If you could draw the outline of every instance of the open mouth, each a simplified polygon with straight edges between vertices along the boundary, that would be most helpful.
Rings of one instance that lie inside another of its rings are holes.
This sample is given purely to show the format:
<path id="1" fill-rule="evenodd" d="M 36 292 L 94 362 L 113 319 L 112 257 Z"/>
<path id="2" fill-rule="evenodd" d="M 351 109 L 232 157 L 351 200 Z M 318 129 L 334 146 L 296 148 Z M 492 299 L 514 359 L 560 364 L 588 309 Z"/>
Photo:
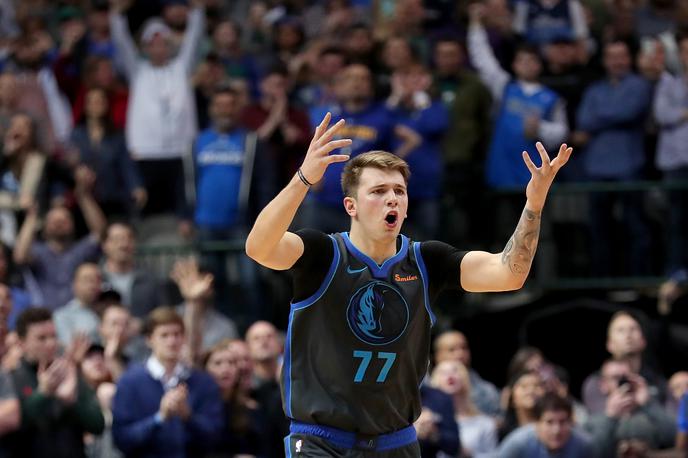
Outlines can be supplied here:
<path id="1" fill-rule="evenodd" d="M 391 226 L 395 225 L 398 219 L 398 216 L 396 212 L 391 212 L 387 214 L 385 218 L 386 223 Z"/>

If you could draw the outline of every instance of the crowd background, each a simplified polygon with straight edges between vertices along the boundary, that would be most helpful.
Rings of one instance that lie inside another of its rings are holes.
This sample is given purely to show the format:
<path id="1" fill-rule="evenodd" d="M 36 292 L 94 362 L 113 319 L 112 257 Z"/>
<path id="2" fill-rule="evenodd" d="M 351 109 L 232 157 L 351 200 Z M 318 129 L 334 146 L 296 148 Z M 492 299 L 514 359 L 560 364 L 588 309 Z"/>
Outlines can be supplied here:
<path id="1" fill-rule="evenodd" d="M 236 0 L 0 0 L 0 457 L 237 456 L 279 457 L 289 428 L 281 408 L 278 380 L 290 299 L 290 275 L 259 268 L 243 254 L 243 240 L 257 212 L 294 175 L 315 127 L 327 112 L 348 122 L 341 136 L 353 139 L 349 154 L 384 148 L 406 159 L 411 166 L 409 217 L 404 232 L 419 240 L 438 238 L 463 249 L 501 250 L 519 217 L 528 173 L 520 155 L 539 139 L 553 152 L 565 141 L 575 152 L 553 188 L 543 221 L 540 249 L 529 284 L 519 294 L 446 294 L 439 299 L 432 365 L 422 389 L 425 408 L 416 425 L 425 456 L 547 456 L 565 449 L 570 456 L 665 456 L 688 445 L 686 339 L 688 124 L 688 3 L 684 0 Z M 310 192 L 293 225 L 331 232 L 347 229 L 336 164 Z"/>

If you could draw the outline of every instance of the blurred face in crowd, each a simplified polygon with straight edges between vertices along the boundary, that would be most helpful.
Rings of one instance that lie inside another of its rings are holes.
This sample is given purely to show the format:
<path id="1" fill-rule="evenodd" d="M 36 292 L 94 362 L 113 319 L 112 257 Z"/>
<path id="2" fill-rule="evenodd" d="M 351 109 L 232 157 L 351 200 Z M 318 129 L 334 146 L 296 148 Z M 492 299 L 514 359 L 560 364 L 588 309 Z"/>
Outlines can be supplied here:
<path id="1" fill-rule="evenodd" d="M 536 423 L 536 434 L 541 443 L 546 446 L 549 451 L 556 451 L 562 449 L 570 439 L 572 427 L 572 422 L 570 414 L 564 410 L 545 410 Z"/>
<path id="2" fill-rule="evenodd" d="M 271 323 L 264 321 L 258 321 L 249 328 L 246 333 L 246 342 L 249 348 L 250 355 L 253 361 L 259 362 L 263 362 L 277 359 L 281 352 L 276 329 Z"/>
<path id="3" fill-rule="evenodd" d="M 464 61 L 464 57 L 463 50 L 457 42 L 451 41 L 440 41 L 435 45 L 434 52 L 434 61 L 437 73 L 441 76 L 455 76 L 462 68 Z"/>
<path id="4" fill-rule="evenodd" d="M 48 320 L 42 322 L 30 324 L 27 329 L 26 335 L 19 340 L 25 357 L 28 361 L 41 364 L 47 364 L 54 361 L 58 347 L 57 337 L 55 327 L 52 320 Z"/>
<path id="5" fill-rule="evenodd" d="M 104 35 L 109 34 L 109 26 L 108 9 L 93 9 L 88 16 L 88 28 L 90 32 L 100 35 Z"/>
<path id="6" fill-rule="evenodd" d="M 188 11 L 188 6 L 182 3 L 175 3 L 164 7 L 162 14 L 163 19 L 170 28 L 176 31 L 183 31 L 186 26 Z"/>
<path id="7" fill-rule="evenodd" d="M 526 373 L 517 380 L 512 389 L 512 403 L 515 409 L 519 409 L 530 410 L 534 408 L 536 403 L 544 393 L 544 387 L 540 376 L 535 373 Z"/>
<path id="8" fill-rule="evenodd" d="M 239 33 L 236 26 L 230 21 L 223 21 L 218 24 L 215 29 L 212 36 L 214 48 L 219 51 L 232 49 L 239 44 Z"/>
<path id="9" fill-rule="evenodd" d="M 75 273 L 74 277 L 73 286 L 74 296 L 86 305 L 94 305 L 101 291 L 101 275 L 97 264 L 87 263 L 79 266 Z"/>
<path id="10" fill-rule="evenodd" d="M 129 226 L 122 224 L 112 224 L 108 229 L 103 245 L 103 250 L 108 261 L 111 261 L 120 264 L 128 264 L 133 262 L 136 248 L 136 240 L 133 231 Z"/>
<path id="11" fill-rule="evenodd" d="M 362 103 L 368 100 L 372 97 L 372 78 L 370 70 L 366 66 L 358 64 L 354 64 L 346 67 L 338 79 L 336 90 L 338 96 L 343 103 L 352 102 Z"/>
<path id="12" fill-rule="evenodd" d="M 148 337 L 147 342 L 153 355 L 163 364 L 175 364 L 180 360 L 182 347 L 184 342 L 184 332 L 182 326 L 177 323 L 169 323 L 156 326 Z"/>
<path id="13" fill-rule="evenodd" d="M 73 219 L 71 213 L 64 207 L 55 207 L 48 212 L 45 218 L 44 236 L 46 240 L 54 240 L 62 242 L 68 241 L 73 237 L 74 229 Z"/>
<path id="14" fill-rule="evenodd" d="M 412 94 L 416 92 L 423 92 L 429 90 L 432 83 L 432 77 L 425 67 L 421 65 L 411 65 L 408 70 L 401 73 L 401 83 L 408 94 Z"/>
<path id="15" fill-rule="evenodd" d="M 93 119 L 103 119 L 108 115 L 109 104 L 106 93 L 101 89 L 92 89 L 86 94 L 84 109 L 86 116 Z"/>
<path id="16" fill-rule="evenodd" d="M 460 361 L 464 366 L 469 367 L 471 362 L 471 355 L 469 346 L 466 338 L 463 333 L 456 331 L 452 331 L 441 334 L 437 339 L 435 345 L 435 360 L 438 364 L 443 361 Z"/>
<path id="17" fill-rule="evenodd" d="M 607 349 L 616 359 L 639 354 L 643 352 L 646 346 L 646 342 L 640 325 L 634 318 L 628 315 L 623 314 L 616 317 L 610 324 L 608 330 Z"/>
<path id="18" fill-rule="evenodd" d="M 629 364 L 623 361 L 609 361 L 604 364 L 601 370 L 601 375 L 600 388 L 602 393 L 609 395 L 618 388 L 621 380 L 628 377 L 632 373 Z"/>
<path id="19" fill-rule="evenodd" d="M 16 84 L 16 78 L 14 74 L 7 72 L 0 74 L 0 106 L 7 108 L 13 108 L 16 102 L 18 94 Z"/>
<path id="20" fill-rule="evenodd" d="M 210 108 L 210 115 L 215 129 L 221 132 L 228 132 L 236 126 L 242 109 L 239 98 L 236 94 L 229 92 L 219 92 L 212 97 Z"/>
<path id="21" fill-rule="evenodd" d="M 679 371 L 673 375 L 669 380 L 668 384 L 671 395 L 674 400 L 680 400 L 683 395 L 688 392 L 688 371 Z"/>
<path id="22" fill-rule="evenodd" d="M 392 71 L 402 69 L 411 64 L 413 57 L 410 45 L 405 39 L 398 37 L 389 38 L 386 42 L 385 41 L 382 57 L 385 66 Z"/>
<path id="23" fill-rule="evenodd" d="M 522 50 L 517 51 L 517 52 L 513 62 L 513 69 L 517 78 L 527 82 L 534 82 L 539 78 L 542 68 L 542 64 L 540 58 L 533 52 Z"/>
<path id="24" fill-rule="evenodd" d="M 9 127 L 5 133 L 4 142 L 4 155 L 7 157 L 14 157 L 22 152 L 26 152 L 32 147 L 33 127 L 33 122 L 29 116 L 22 114 L 17 114 L 11 118 Z"/>
<path id="25" fill-rule="evenodd" d="M 302 37 L 300 29 L 296 24 L 283 23 L 277 26 L 274 40 L 278 49 L 283 50 L 295 50 L 300 46 Z"/>
<path id="26" fill-rule="evenodd" d="M 358 27 L 353 29 L 347 34 L 347 38 L 345 44 L 349 53 L 354 56 L 363 56 L 373 51 L 374 43 L 372 33 L 368 28 Z"/>
<path id="27" fill-rule="evenodd" d="M 156 33 L 151 39 L 146 42 L 144 46 L 146 54 L 147 54 L 151 62 L 155 66 L 165 65 L 168 61 L 172 53 L 171 48 L 170 37 L 166 34 L 160 33 Z"/>
<path id="28" fill-rule="evenodd" d="M 575 65 L 578 59 L 578 50 L 575 42 L 555 42 L 545 46 L 544 53 L 546 61 L 548 62 L 550 66 L 558 68 L 567 68 L 573 65 Z"/>
<path id="29" fill-rule="evenodd" d="M 239 388 L 243 391 L 247 391 L 251 389 L 253 370 L 252 360 L 251 360 L 249 347 L 243 340 L 234 340 L 228 344 L 230 351 L 235 355 L 238 372 L 239 382 Z"/>
<path id="30" fill-rule="evenodd" d="M 239 374 L 237 359 L 236 355 L 232 351 L 228 345 L 218 350 L 213 351 L 209 357 L 205 368 L 219 386 L 223 394 L 230 394 L 236 386 L 238 380 Z"/>
<path id="31" fill-rule="evenodd" d="M 104 342 L 116 337 L 120 337 L 125 342 L 129 339 L 129 329 L 131 318 L 129 311 L 121 305 L 111 305 L 104 310 L 99 330 L 101 337 Z"/>
<path id="32" fill-rule="evenodd" d="M 317 66 L 314 70 L 317 72 L 318 76 L 321 81 L 330 81 L 344 68 L 345 62 L 345 57 L 343 54 L 334 52 L 328 52 L 319 56 Z"/>
<path id="33" fill-rule="evenodd" d="M 97 387 L 98 385 L 111 379 L 110 373 L 105 363 L 104 352 L 95 350 L 97 351 L 91 351 L 86 354 L 81 364 L 81 370 L 84 377 L 89 384 L 93 387 Z"/>
<path id="34" fill-rule="evenodd" d="M 287 76 L 279 73 L 271 73 L 262 79 L 260 86 L 261 95 L 273 101 L 278 98 L 285 97 L 288 91 L 289 83 Z"/>
<path id="35" fill-rule="evenodd" d="M 618 79 L 624 76 L 630 72 L 632 63 L 630 50 L 626 44 L 621 42 L 614 42 L 606 45 L 604 49 L 604 54 L 603 63 L 608 75 L 612 79 Z"/>
<path id="36" fill-rule="evenodd" d="M 109 59 L 100 59 L 95 66 L 93 74 L 93 82 L 94 86 L 103 89 L 110 89 L 116 84 L 116 78 L 112 63 Z"/>
<path id="37" fill-rule="evenodd" d="M 455 360 L 445 360 L 437 365 L 433 371 L 432 376 L 432 383 L 435 387 L 452 396 L 458 396 L 462 397 L 469 394 L 469 384 L 468 373 L 464 365 Z"/>

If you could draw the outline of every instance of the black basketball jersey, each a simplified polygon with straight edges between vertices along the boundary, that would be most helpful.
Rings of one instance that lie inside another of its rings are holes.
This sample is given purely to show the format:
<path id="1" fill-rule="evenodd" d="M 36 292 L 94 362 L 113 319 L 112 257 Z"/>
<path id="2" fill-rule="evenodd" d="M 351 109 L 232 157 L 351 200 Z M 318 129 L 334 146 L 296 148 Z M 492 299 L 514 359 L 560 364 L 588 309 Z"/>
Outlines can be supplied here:
<path id="1" fill-rule="evenodd" d="M 284 409 L 287 417 L 303 422 L 325 425 L 363 434 L 377 435 L 401 429 L 409 425 L 419 416 L 421 409 L 419 386 L 427 371 L 432 327 L 434 319 L 429 302 L 427 272 L 421 256 L 420 243 L 412 243 L 402 234 L 399 252 L 380 266 L 354 246 L 346 233 L 330 235 L 334 249 L 334 255 L 328 272 L 318 291 L 309 298 L 291 305 L 282 373 L 282 390 Z"/>

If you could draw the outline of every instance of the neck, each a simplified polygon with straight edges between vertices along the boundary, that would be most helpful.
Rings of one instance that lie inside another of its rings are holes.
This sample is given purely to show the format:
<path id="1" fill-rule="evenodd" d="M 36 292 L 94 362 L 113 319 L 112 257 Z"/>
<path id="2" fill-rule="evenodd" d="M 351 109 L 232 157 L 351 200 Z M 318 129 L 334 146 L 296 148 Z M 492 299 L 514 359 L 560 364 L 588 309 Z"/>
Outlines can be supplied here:
<path id="1" fill-rule="evenodd" d="M 380 240 L 376 240 L 372 238 L 364 236 L 358 228 L 354 219 L 349 236 L 351 242 L 362 252 L 379 264 L 382 264 L 383 262 L 396 254 L 396 236 L 393 238 L 387 238 Z"/>
<path id="2" fill-rule="evenodd" d="M 464 417 L 473 416 L 475 411 L 471 408 L 471 404 L 467 396 L 457 393 L 454 397 L 454 405 L 455 411 L 459 416 Z"/>
<path id="3" fill-rule="evenodd" d="M 47 239 L 46 242 L 49 248 L 54 251 L 57 252 L 61 252 L 65 250 L 68 244 L 68 242 L 67 241 L 63 241 L 56 239 Z"/>
<path id="4" fill-rule="evenodd" d="M 105 265 L 106 270 L 112 273 L 121 274 L 128 273 L 133 270 L 133 260 L 126 260 L 118 261 L 110 259 L 107 259 Z"/>
<path id="5" fill-rule="evenodd" d="M 265 380 L 273 380 L 276 378 L 277 370 L 277 362 L 274 358 L 262 361 L 254 361 L 254 375 L 260 379 Z"/>
<path id="6" fill-rule="evenodd" d="M 342 104 L 345 110 L 350 113 L 355 113 L 363 111 L 368 105 L 368 99 L 351 99 L 353 100 L 348 100 Z"/>
<path id="7" fill-rule="evenodd" d="M 632 372 L 637 374 L 640 372 L 642 365 L 642 358 L 641 354 L 629 354 L 631 355 L 626 355 L 619 358 L 618 359 L 628 362 Z"/>
<path id="8" fill-rule="evenodd" d="M 519 426 L 521 426 L 534 422 L 535 420 L 531 410 L 527 409 L 519 409 L 515 409 L 516 417 Z"/>
<path id="9" fill-rule="evenodd" d="M 163 367 L 165 371 L 165 376 L 171 375 L 178 362 L 178 360 L 176 359 L 164 360 L 156 357 Z"/>

